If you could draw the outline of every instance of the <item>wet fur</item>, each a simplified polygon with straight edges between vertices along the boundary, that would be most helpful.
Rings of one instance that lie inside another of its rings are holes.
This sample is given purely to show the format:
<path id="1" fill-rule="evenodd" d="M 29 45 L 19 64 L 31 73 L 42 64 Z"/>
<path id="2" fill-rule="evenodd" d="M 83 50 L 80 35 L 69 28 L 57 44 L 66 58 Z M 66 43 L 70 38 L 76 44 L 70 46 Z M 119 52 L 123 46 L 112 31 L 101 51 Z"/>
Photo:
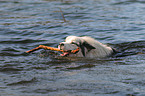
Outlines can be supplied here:
<path id="1" fill-rule="evenodd" d="M 72 36 L 68 36 L 65 40 L 65 42 L 61 42 L 59 46 L 58 47 L 59 49 L 66 50 L 73 50 L 77 48 L 78 47 L 80 47 L 81 48 L 79 52 L 76 54 L 71 54 L 67 56 L 71 57 L 86 57 L 93 58 L 97 57 L 98 58 L 110 56 L 113 52 L 113 49 L 110 47 L 104 44 L 103 44 L 92 38 L 87 36 L 82 37 Z"/>

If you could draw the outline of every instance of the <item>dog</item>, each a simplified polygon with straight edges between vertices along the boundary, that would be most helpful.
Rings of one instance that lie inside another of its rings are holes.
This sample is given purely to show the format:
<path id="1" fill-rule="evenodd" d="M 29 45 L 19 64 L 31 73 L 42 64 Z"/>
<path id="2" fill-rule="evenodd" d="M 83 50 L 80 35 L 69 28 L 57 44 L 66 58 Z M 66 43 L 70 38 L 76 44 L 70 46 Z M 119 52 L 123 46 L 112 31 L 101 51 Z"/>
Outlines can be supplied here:
<path id="1" fill-rule="evenodd" d="M 58 46 L 58 49 L 66 51 L 65 50 L 67 51 L 62 54 L 61 55 L 61 56 L 70 57 L 85 57 L 94 58 L 98 58 L 107 57 L 112 55 L 114 51 L 114 49 L 104 44 L 103 44 L 96 40 L 90 37 L 86 36 L 81 37 L 75 36 L 68 36 L 65 40 L 65 42 L 61 42 Z M 80 50 L 77 53 L 73 54 L 72 54 L 66 50 L 74 50 L 78 48 L 79 46 Z"/>

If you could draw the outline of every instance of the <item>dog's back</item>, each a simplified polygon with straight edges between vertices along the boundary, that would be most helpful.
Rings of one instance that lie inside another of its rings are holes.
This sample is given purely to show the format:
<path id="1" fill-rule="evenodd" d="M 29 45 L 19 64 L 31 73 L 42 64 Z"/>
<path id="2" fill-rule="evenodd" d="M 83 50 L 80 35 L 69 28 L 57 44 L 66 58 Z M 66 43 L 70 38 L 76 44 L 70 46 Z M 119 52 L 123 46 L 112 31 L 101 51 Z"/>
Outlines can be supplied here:
<path id="1" fill-rule="evenodd" d="M 110 47 L 104 44 L 103 44 L 96 40 L 90 37 L 86 36 L 82 37 L 72 36 L 68 36 L 65 41 L 66 42 L 71 44 L 75 44 L 81 48 L 81 52 L 76 53 L 78 54 L 72 55 L 70 56 L 76 56 L 76 57 L 78 56 L 94 58 L 95 57 L 106 57 L 112 54 L 113 53 L 113 49 Z"/>
<path id="2" fill-rule="evenodd" d="M 105 57 L 111 55 L 113 53 L 113 49 L 110 47 L 104 44 L 103 44 L 96 40 L 90 37 L 86 36 L 82 37 L 81 38 L 89 44 L 93 46 L 94 47 L 96 48 L 94 49 L 93 49 L 89 52 L 88 53 L 86 56 L 89 57 Z"/>

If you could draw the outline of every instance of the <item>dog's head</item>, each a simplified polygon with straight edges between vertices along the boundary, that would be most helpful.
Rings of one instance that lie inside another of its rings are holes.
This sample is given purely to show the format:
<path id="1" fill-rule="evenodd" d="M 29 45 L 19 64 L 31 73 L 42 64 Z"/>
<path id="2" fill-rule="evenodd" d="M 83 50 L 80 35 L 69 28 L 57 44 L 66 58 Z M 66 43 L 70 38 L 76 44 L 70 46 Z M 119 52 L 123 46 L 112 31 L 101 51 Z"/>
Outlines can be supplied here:
<path id="1" fill-rule="evenodd" d="M 60 55 L 63 56 L 70 56 L 71 57 L 76 56 L 81 57 L 85 57 L 86 53 L 87 52 L 91 50 L 91 49 L 95 49 L 95 47 L 93 47 L 93 46 L 89 44 L 80 37 L 74 36 L 68 36 L 65 40 L 65 42 L 61 42 L 58 47 L 58 48 L 62 50 L 66 51 L 68 52 L 65 52 L 62 54 Z M 74 50 L 78 48 L 79 46 L 80 48 L 79 52 L 78 52 L 74 54 L 72 54 L 69 52 L 68 51 L 69 50 Z"/>

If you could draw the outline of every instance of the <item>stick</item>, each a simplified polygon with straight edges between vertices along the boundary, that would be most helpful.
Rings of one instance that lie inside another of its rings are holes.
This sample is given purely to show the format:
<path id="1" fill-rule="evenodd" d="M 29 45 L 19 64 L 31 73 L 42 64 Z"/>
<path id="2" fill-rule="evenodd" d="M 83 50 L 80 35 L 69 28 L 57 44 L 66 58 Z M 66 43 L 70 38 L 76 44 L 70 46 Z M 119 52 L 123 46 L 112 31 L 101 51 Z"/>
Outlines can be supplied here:
<path id="1" fill-rule="evenodd" d="M 64 22 L 66 22 L 66 20 L 64 16 L 63 12 L 60 7 L 60 11 L 63 18 Z"/>
<path id="2" fill-rule="evenodd" d="M 80 50 L 79 46 L 76 50 L 71 50 L 71 53 L 75 54 Z"/>
<path id="3" fill-rule="evenodd" d="M 41 49 L 40 47 L 37 47 L 28 51 L 26 51 L 26 53 L 30 53 L 35 51 Z"/>
<path id="4" fill-rule="evenodd" d="M 37 47 L 28 51 L 26 51 L 26 53 L 30 53 L 40 49 L 51 50 L 64 52 L 64 51 L 57 48 L 50 47 L 42 45 L 39 45 L 39 47 Z"/>
<path id="5" fill-rule="evenodd" d="M 68 51 L 61 50 L 57 48 L 50 47 L 42 45 L 39 45 L 39 47 L 37 47 L 28 51 L 26 51 L 26 53 L 30 53 L 40 49 L 50 50 L 57 51 L 66 52 Z M 69 53 L 75 54 L 80 50 L 79 46 L 76 50 L 67 50 L 71 52 Z"/>

